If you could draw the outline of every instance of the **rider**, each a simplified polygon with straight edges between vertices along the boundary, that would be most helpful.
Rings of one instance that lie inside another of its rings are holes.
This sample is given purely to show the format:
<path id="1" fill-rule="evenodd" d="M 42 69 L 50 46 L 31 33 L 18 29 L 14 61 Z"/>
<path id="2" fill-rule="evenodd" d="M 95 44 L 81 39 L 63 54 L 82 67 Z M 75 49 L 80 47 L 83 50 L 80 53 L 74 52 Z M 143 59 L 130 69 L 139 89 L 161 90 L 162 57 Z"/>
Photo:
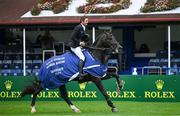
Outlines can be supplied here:
<path id="1" fill-rule="evenodd" d="M 84 75 L 83 74 L 83 67 L 85 59 L 85 57 L 83 53 L 82 52 L 82 46 L 85 46 L 86 42 L 89 41 L 89 35 L 85 32 L 87 24 L 88 24 L 88 18 L 84 16 L 80 18 L 80 24 L 79 24 L 74 28 L 72 33 L 71 36 L 71 40 L 69 44 L 68 42 L 68 46 L 70 46 L 72 52 L 74 52 L 79 58 L 80 59 L 79 64 L 79 80 L 82 80 Z"/>

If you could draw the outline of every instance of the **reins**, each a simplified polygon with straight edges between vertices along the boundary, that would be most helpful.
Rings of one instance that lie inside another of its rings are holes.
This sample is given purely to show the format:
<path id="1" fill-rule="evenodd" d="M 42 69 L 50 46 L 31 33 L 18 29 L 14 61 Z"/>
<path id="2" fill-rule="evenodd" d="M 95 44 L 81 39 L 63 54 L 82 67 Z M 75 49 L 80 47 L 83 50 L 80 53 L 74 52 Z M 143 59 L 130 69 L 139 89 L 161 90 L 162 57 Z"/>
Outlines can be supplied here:
<path id="1" fill-rule="evenodd" d="M 111 48 L 100 48 L 89 46 L 83 46 L 81 47 L 91 49 L 95 50 L 99 50 L 104 51 L 109 49 Z"/>

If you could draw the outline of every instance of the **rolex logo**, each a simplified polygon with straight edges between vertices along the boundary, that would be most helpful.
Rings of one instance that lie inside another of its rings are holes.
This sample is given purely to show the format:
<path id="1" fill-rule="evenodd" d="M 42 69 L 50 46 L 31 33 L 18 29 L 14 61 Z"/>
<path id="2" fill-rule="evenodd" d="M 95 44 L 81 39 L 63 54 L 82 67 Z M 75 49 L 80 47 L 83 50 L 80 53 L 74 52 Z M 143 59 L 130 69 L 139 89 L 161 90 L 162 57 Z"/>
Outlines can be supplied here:
<path id="1" fill-rule="evenodd" d="M 124 88 L 125 82 L 126 81 L 122 80 L 122 90 Z M 119 88 L 117 81 L 116 83 L 117 87 Z"/>
<path id="2" fill-rule="evenodd" d="M 164 81 L 162 80 L 158 80 L 154 83 L 156 84 L 156 88 L 159 90 L 162 90 L 164 83 Z"/>
<path id="3" fill-rule="evenodd" d="M 86 86 L 86 82 L 82 83 L 80 83 L 79 86 L 81 90 L 84 90 Z"/>
<path id="4" fill-rule="evenodd" d="M 125 82 L 126 81 L 122 80 L 122 90 L 124 88 Z"/>
<path id="5" fill-rule="evenodd" d="M 9 80 L 8 80 L 4 82 L 6 89 L 7 90 L 11 90 L 11 89 L 13 82 Z"/>

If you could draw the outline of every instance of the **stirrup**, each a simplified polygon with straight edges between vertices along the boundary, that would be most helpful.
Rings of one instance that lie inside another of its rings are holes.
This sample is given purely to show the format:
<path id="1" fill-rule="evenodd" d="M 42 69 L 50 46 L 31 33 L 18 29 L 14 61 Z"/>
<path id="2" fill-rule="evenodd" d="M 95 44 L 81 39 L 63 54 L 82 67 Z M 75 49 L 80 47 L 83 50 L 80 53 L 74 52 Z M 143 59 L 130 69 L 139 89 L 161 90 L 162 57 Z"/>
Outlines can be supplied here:
<path id="1" fill-rule="evenodd" d="M 79 80 L 83 80 L 84 76 L 88 74 L 79 74 L 78 77 L 79 75 Z"/>
<path id="2" fill-rule="evenodd" d="M 84 79 L 83 76 L 80 76 L 79 79 L 80 81 Z"/>

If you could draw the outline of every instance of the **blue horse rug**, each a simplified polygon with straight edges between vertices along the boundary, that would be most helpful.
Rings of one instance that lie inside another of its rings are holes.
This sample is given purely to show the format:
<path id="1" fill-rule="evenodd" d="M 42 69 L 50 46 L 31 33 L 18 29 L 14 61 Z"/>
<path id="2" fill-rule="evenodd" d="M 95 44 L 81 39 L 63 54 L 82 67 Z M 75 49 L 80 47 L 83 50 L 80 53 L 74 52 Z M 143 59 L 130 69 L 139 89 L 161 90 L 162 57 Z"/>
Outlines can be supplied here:
<path id="1" fill-rule="evenodd" d="M 57 56 L 55 56 L 45 61 L 42 65 L 39 72 L 38 79 L 40 81 L 43 88 L 52 89 L 56 88 L 63 85 L 68 82 L 72 80 L 78 76 L 79 72 L 78 63 L 79 65 L 79 59 L 75 54 L 70 52 L 65 52 L 67 53 Z M 107 65 L 101 64 L 98 60 L 94 59 L 90 53 L 89 54 L 88 50 L 84 50 L 83 53 L 84 54 L 86 59 L 85 62 L 83 70 L 85 74 L 86 73 L 87 73 L 96 77 L 103 77 L 106 75 L 107 69 Z"/>

